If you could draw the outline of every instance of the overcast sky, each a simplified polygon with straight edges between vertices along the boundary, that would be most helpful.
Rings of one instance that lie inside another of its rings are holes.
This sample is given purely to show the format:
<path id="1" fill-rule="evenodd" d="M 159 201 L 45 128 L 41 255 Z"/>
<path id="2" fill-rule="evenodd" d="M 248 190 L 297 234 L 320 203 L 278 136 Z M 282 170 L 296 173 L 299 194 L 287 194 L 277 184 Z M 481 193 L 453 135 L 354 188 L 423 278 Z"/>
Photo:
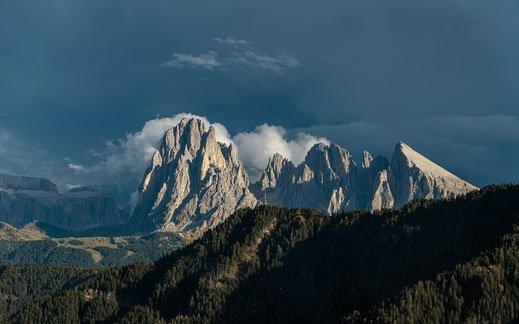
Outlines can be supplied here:
<path id="1" fill-rule="evenodd" d="M 110 1 L 102 0 L 18 0 L 0 1 L 0 171 L 49 177 L 62 187 L 102 181 L 118 182 L 117 176 L 107 175 L 94 177 L 92 171 L 121 160 L 123 156 L 131 162 L 116 167 L 132 171 L 131 156 L 123 152 L 135 146 L 150 149 L 140 141 L 144 137 L 155 142 L 157 135 L 148 136 L 146 131 L 158 132 L 181 112 L 205 116 L 210 122 L 223 124 L 230 135 L 246 144 L 256 141 L 282 140 L 286 154 L 299 158 L 300 150 L 316 140 L 328 140 L 346 146 L 358 160 L 362 149 L 390 156 L 396 142 L 402 140 L 457 175 L 478 186 L 500 182 L 519 182 L 519 2 L 515 0 L 390 0 L 263 0 L 259 1 L 141 0 Z M 243 151 L 251 167 L 258 167 L 263 159 Z M 158 119 L 145 129 L 145 122 Z"/>

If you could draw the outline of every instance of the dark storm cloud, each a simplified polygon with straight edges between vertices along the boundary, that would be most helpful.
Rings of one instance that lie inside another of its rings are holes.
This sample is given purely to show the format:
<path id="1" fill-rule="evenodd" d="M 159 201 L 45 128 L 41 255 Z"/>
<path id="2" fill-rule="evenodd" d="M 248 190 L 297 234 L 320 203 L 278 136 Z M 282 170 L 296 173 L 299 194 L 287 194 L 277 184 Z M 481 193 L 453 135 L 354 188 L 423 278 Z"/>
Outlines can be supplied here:
<path id="1" fill-rule="evenodd" d="M 110 1 L 21 0 L 0 2 L 0 99 L 1 127 L 17 137 L 13 145 L 24 144 L 47 152 L 40 162 L 54 160 L 61 167 L 65 158 L 86 163 L 90 157 L 85 151 L 101 146 L 104 140 L 123 137 L 125 133 L 138 131 L 146 121 L 159 115 L 167 117 L 186 110 L 225 124 L 232 134 L 251 129 L 264 122 L 289 128 L 311 128 L 346 146 L 371 146 L 377 152 L 389 151 L 397 138 L 407 139 L 450 169 L 479 185 L 499 181 L 517 181 L 519 155 L 516 138 L 505 132 L 517 122 L 519 97 L 519 2 L 511 0 L 495 1 L 438 0 L 434 1 L 399 0 L 389 1 L 372 0 L 202 1 Z M 170 58 L 187 60 L 218 52 L 214 62 L 220 62 L 222 47 L 254 47 L 241 61 L 243 66 L 271 62 L 284 52 L 297 59 L 297 68 L 283 69 L 281 78 L 277 73 L 251 73 L 254 69 L 222 69 L 216 64 L 213 69 L 168 69 L 160 65 Z M 0 169 L 36 172 L 35 161 L 30 168 L 2 163 Z M 16 150 L 0 141 L 0 150 Z M 328 129 L 323 125 L 350 125 L 344 128 L 333 126 Z"/>

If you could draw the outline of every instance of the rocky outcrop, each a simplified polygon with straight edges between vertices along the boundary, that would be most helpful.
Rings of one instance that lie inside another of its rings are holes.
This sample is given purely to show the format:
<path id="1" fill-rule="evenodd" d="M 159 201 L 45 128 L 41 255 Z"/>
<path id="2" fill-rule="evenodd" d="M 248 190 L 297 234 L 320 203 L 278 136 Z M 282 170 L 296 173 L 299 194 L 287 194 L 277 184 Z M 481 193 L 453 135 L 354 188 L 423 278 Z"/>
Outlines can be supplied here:
<path id="1" fill-rule="evenodd" d="M 434 199 L 449 198 L 477 189 L 472 185 L 460 179 L 418 153 L 402 142 L 398 142 L 390 164 L 384 156 L 373 157 L 369 152 L 364 151 L 361 166 L 356 164 L 347 150 L 337 145 L 318 144 L 311 148 L 303 162 L 296 166 L 278 154 L 272 158 L 257 184 L 253 186 L 255 194 L 268 204 L 290 207 L 312 207 L 331 214 L 336 212 L 363 209 L 371 211 L 402 206 L 413 199 L 422 198 L 430 198 Z"/>
<path id="2" fill-rule="evenodd" d="M 278 154 L 272 158 L 257 184 L 252 187 L 258 198 L 263 198 L 262 202 L 281 206 L 294 207 L 310 207 L 333 213 L 345 209 L 347 205 L 356 208 L 360 205 L 356 193 L 351 190 L 352 184 L 357 182 L 357 171 L 358 167 L 351 157 L 348 151 L 334 143 L 329 146 L 321 143 L 312 147 L 307 154 L 304 162 L 296 166 Z"/>
<path id="3" fill-rule="evenodd" d="M 396 147 L 393 155 L 390 170 L 390 181 L 391 191 L 395 199 L 394 206 L 399 207 L 414 199 L 421 198 L 435 199 L 450 198 L 477 189 L 476 187 L 468 183 L 449 172 L 415 151 L 403 142 L 399 142 Z"/>
<path id="4" fill-rule="evenodd" d="M 0 220 L 19 228 L 24 226 L 33 221 L 38 221 L 69 230 L 80 231 L 97 227 L 118 224 L 123 222 L 116 200 L 111 196 L 90 188 L 77 188 L 65 193 L 59 193 L 55 184 L 46 179 L 5 175 L 1 174 L 0 179 Z"/>
<path id="5" fill-rule="evenodd" d="M 214 127 L 206 128 L 202 121 L 195 118 L 189 119 L 185 118 L 176 126 L 166 132 L 159 149 L 154 155 L 150 166 L 145 174 L 139 190 L 139 201 L 130 220 L 130 227 L 139 232 L 144 232 L 152 230 L 169 231 L 179 233 L 189 232 L 196 234 L 214 227 L 239 208 L 255 206 L 257 201 L 249 190 L 249 179 L 234 147 L 217 142 Z"/>
<path id="6" fill-rule="evenodd" d="M 366 207 L 371 211 L 392 208 L 394 205 L 394 198 L 392 193 L 388 179 L 388 170 L 381 170 L 377 175 L 373 183 L 373 189 L 371 199 Z"/>

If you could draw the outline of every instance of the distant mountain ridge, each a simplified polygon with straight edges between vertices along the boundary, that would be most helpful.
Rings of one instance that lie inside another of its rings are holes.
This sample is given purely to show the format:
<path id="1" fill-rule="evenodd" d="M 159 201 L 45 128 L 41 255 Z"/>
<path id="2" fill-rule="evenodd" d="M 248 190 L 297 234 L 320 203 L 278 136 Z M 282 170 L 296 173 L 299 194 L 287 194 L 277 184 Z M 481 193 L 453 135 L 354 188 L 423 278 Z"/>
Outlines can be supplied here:
<path id="1" fill-rule="evenodd" d="M 124 212 L 118 209 L 116 200 L 111 196 L 88 187 L 76 188 L 64 193 L 59 192 L 56 185 L 47 179 L 0 174 L 0 220 L 16 227 L 20 228 L 34 221 L 38 221 L 59 227 L 65 230 L 77 231 L 123 223 L 125 219 Z"/>
<path id="2" fill-rule="evenodd" d="M 0 174 L 0 188 L 12 190 L 37 190 L 55 192 L 57 193 L 58 191 L 57 185 L 48 180 L 49 179 L 42 178 L 23 176 L 17 176 L 5 174 Z"/>

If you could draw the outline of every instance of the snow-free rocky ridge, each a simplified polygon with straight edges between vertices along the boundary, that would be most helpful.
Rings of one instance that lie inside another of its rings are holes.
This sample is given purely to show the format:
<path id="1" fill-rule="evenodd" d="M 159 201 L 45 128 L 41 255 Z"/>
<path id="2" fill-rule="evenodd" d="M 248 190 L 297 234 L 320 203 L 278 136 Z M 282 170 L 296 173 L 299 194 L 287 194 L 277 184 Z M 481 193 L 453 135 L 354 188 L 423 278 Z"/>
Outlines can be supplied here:
<path id="1" fill-rule="evenodd" d="M 189 232 L 197 234 L 214 227 L 239 208 L 254 207 L 257 203 L 256 199 L 249 189 L 249 179 L 233 145 L 226 145 L 217 141 L 214 127 L 207 128 L 201 120 L 194 118 L 183 118 L 178 125 L 166 132 L 159 149 L 152 158 L 151 165 L 146 172 L 139 189 L 139 200 L 129 224 L 137 232 L 155 230 L 177 232 Z"/>
<path id="2" fill-rule="evenodd" d="M 398 208 L 416 198 L 438 199 L 451 198 L 477 189 L 476 187 L 449 172 L 415 151 L 403 142 L 399 142 L 395 148 L 391 161 L 382 156 L 373 157 L 365 150 L 361 166 L 357 165 L 347 150 L 333 143 L 328 146 L 321 143 L 311 148 L 303 162 L 296 166 L 279 154 L 273 155 L 259 181 L 255 186 L 254 191 L 258 197 L 263 197 L 268 204 L 290 207 L 313 207 L 329 214 L 357 209 L 363 209 L 372 211 L 388 208 Z"/>
<path id="3" fill-rule="evenodd" d="M 136 231 L 166 231 L 198 234 L 217 225 L 239 208 L 252 207 L 259 203 L 264 203 L 287 207 L 307 207 L 316 208 L 329 214 L 357 209 L 374 211 L 386 208 L 397 208 L 414 199 L 421 198 L 441 199 L 454 197 L 478 188 L 462 180 L 415 151 L 403 142 L 398 142 L 390 162 L 385 156 L 374 157 L 364 150 L 361 165 L 357 164 L 346 149 L 336 144 L 316 144 L 309 150 L 304 161 L 297 166 L 278 153 L 273 155 L 257 183 L 251 184 L 234 146 L 217 142 L 214 127 L 206 128 L 203 122 L 195 118 L 185 118 L 178 125 L 166 132 L 160 147 L 153 157 L 150 165 L 143 178 L 139 191 L 139 200 L 129 225 Z"/>
<path id="4" fill-rule="evenodd" d="M 399 208 L 411 200 L 419 198 L 440 199 L 453 197 L 478 189 L 444 169 L 417 152 L 403 142 L 398 143 L 390 160 L 381 155 L 374 157 L 367 151 L 363 152 L 360 165 L 355 162 L 347 149 L 335 144 L 316 144 L 308 151 L 304 161 L 297 166 L 277 152 L 270 159 L 258 182 L 250 185 L 249 178 L 234 146 L 217 142 L 215 127 L 206 127 L 202 121 L 196 118 L 183 118 L 180 123 L 166 132 L 145 173 L 138 191 L 138 202 L 127 224 L 124 212 L 118 209 L 116 200 L 111 196 L 87 187 L 73 189 L 62 194 L 58 190 L 56 184 L 42 178 L 23 177 L 0 174 L 0 221 L 21 228 L 35 221 L 75 232 L 107 227 L 124 228 L 125 233 L 144 234 L 156 231 L 163 231 L 185 234 L 187 238 L 197 236 L 207 230 L 215 227 L 240 208 L 254 207 L 259 203 L 288 207 L 311 207 L 330 214 L 358 209 L 373 211 L 389 208 Z"/>

